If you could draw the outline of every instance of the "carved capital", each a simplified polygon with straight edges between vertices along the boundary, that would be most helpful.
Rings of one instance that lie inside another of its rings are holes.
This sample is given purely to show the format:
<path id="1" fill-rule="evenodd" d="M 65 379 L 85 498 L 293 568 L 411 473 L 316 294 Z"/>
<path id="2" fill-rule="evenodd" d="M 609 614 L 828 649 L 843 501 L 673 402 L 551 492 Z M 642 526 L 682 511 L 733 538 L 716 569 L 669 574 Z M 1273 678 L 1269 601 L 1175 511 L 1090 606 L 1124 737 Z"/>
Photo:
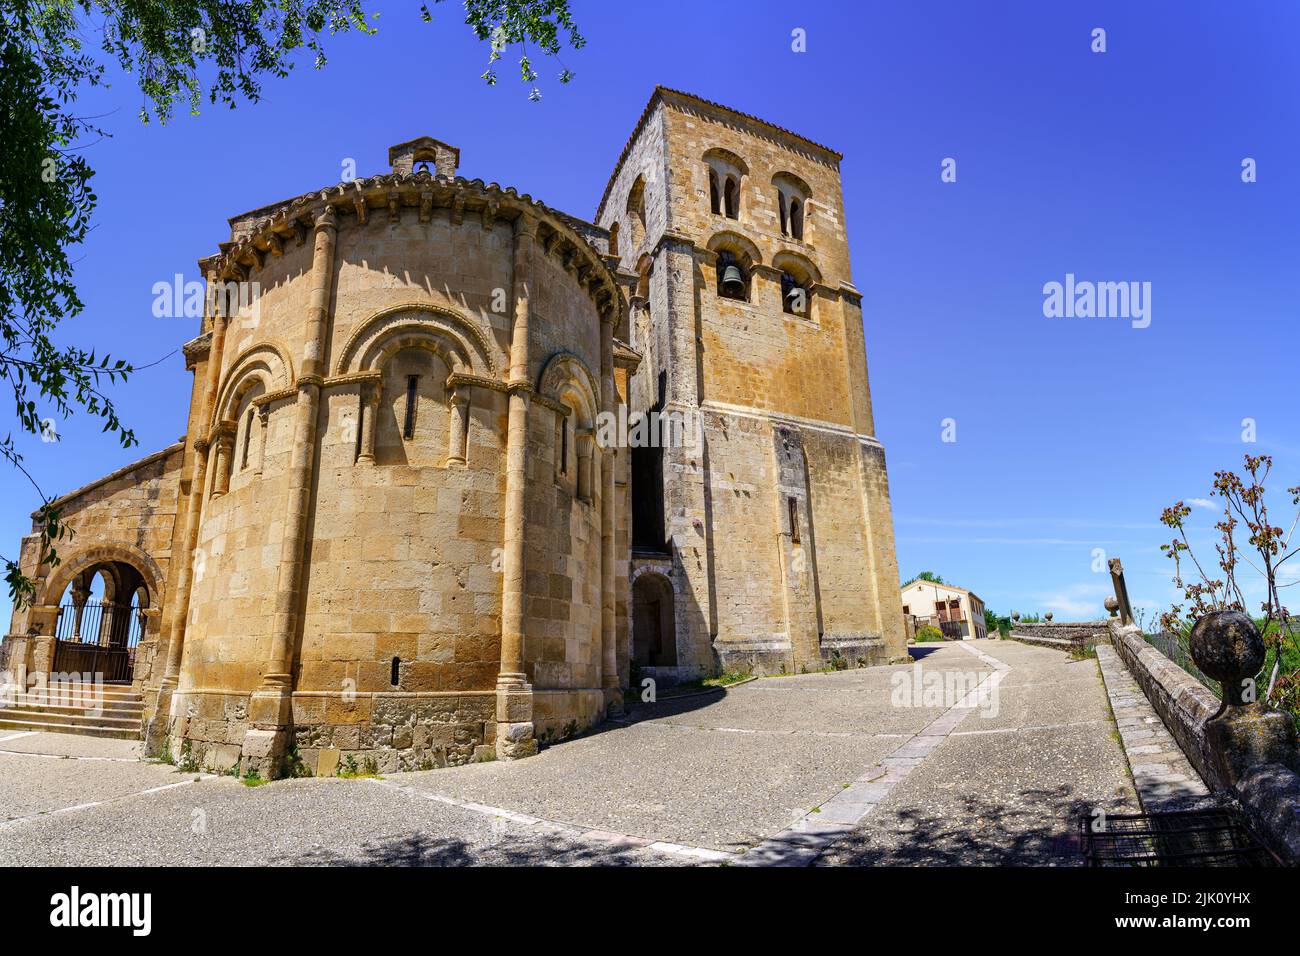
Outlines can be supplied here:
<path id="1" fill-rule="evenodd" d="M 333 230 L 337 230 L 337 215 L 332 205 L 327 204 L 315 218 L 314 225 L 317 231 L 326 229 Z"/>
<path id="2" fill-rule="evenodd" d="M 516 219 L 514 225 L 514 230 L 516 237 L 525 237 L 531 239 L 536 239 L 539 225 L 539 220 L 530 213 L 525 211 L 521 213 Z"/>

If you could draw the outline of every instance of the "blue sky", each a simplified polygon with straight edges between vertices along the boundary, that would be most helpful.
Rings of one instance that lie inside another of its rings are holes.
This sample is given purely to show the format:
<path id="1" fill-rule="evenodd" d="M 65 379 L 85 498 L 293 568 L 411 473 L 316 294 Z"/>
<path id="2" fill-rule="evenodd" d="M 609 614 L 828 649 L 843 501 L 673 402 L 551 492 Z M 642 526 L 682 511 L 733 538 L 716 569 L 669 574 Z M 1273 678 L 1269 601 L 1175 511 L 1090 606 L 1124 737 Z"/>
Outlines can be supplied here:
<path id="1" fill-rule="evenodd" d="M 544 61 L 539 104 L 503 63 L 495 89 L 479 80 L 488 52 L 457 18 L 458 3 L 436 5 L 433 25 L 419 22 L 417 4 L 377 1 L 379 35 L 334 37 L 328 67 L 267 83 L 263 103 L 143 126 L 135 119 L 141 96 L 125 78 L 81 101 L 114 136 L 87 150 L 100 200 L 94 234 L 74 255 L 86 311 L 63 335 L 143 364 L 168 356 L 195 333 L 194 320 L 152 317 L 153 283 L 197 275 L 195 263 L 226 237 L 226 217 L 339 180 L 349 157 L 361 175 L 384 171 L 387 146 L 427 133 L 461 147 L 461 174 L 511 184 L 577 216 L 592 217 L 608 173 L 655 83 L 688 90 L 784 125 L 845 153 L 842 169 L 855 282 L 862 291 L 877 433 L 887 448 L 901 575 L 929 569 L 980 594 L 993 610 L 1054 611 L 1058 620 L 1100 615 L 1109 577 L 1093 572 L 1095 548 L 1124 558 L 1133 600 L 1155 606 L 1171 599 L 1159 512 L 1178 498 L 1208 498 L 1213 471 L 1239 467 L 1244 451 L 1276 455 L 1274 490 L 1300 483 L 1300 434 L 1291 400 L 1300 204 L 1299 5 L 1277 2 L 1189 3 L 748 2 L 737 8 L 681 2 L 572 4 L 588 46 L 561 56 L 577 78 L 566 87 L 553 80 L 561 65 Z M 62 442 L 22 441 L 30 469 L 48 493 L 63 493 L 177 439 L 184 427 L 189 378 L 177 353 L 113 392 L 141 445 L 124 451 L 86 419 L 58 423 Z M 1044 317 L 1043 286 L 1070 273 L 1082 280 L 1151 282 L 1151 326 L 1139 329 L 1122 319 Z M 0 470 L 0 553 L 12 556 L 38 498 L 20 475 Z M 1243 158 L 1257 161 L 1258 182 L 1241 182 Z M 957 160 L 957 182 L 940 182 L 943 159 Z M 1106 30 L 1106 53 L 1091 52 L 1093 29 Z M 806 30 L 807 52 L 791 51 L 792 30 Z M 1244 418 L 1255 419 L 1257 442 L 1242 443 Z M 1208 530 L 1214 512 L 1197 507 L 1193 521 Z M 943 420 L 955 420 L 956 442 L 943 442 Z"/>

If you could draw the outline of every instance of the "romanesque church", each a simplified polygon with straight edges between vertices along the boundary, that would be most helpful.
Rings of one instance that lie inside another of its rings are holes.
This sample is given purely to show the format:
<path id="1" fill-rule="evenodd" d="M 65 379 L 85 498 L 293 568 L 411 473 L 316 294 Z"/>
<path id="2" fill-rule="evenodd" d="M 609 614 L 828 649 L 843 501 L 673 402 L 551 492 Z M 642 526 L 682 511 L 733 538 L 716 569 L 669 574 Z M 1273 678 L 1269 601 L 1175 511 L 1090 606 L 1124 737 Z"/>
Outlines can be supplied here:
<path id="1" fill-rule="evenodd" d="M 217 771 L 333 773 L 342 760 L 372 760 L 383 771 L 522 757 L 620 712 L 626 694 L 724 672 L 793 673 L 906 659 L 886 467 L 870 400 L 860 292 L 852 283 L 837 152 L 779 126 L 689 94 L 658 87 L 631 132 L 589 222 L 508 186 L 459 176 L 459 149 L 427 136 L 390 148 L 387 172 L 325 187 L 236 216 L 215 253 L 199 261 L 208 293 L 201 326 L 182 351 L 193 378 L 183 439 L 58 501 L 73 532 L 54 567 L 38 567 L 38 536 L 23 539 L 22 566 L 40 585 L 34 605 L 16 610 L 0 659 L 12 679 L 29 687 L 50 675 L 93 671 L 109 682 L 121 726 L 161 750 Z"/>

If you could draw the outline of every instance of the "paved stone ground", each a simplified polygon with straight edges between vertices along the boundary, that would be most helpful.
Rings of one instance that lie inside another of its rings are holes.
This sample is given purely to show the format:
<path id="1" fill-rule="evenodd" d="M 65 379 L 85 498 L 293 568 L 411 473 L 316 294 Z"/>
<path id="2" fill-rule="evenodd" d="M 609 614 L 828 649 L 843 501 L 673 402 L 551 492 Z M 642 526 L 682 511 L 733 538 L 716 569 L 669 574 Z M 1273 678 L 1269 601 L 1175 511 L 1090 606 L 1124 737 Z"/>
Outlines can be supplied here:
<path id="1" fill-rule="evenodd" d="M 1063 652 L 1008 642 L 972 642 L 1011 668 L 1001 681 L 998 714 L 986 717 L 978 710 L 955 729 L 853 831 L 829 847 L 817 860 L 817 865 L 1076 865 L 1080 862 L 1076 828 L 1078 816 L 1101 806 L 1108 813 L 1137 812 L 1137 800 L 1094 659 L 1073 661 Z"/>
<path id="2" fill-rule="evenodd" d="M 57 735 L 0 736 L 0 857 L 14 864 L 52 865 L 513 864 L 687 865 L 724 862 L 805 864 L 946 863 L 1078 863 L 1073 816 L 1099 804 L 1111 812 L 1138 809 L 1095 660 L 1072 662 L 1060 652 L 997 640 L 919 647 L 920 676 L 908 665 L 755 681 L 730 691 L 641 707 L 623 722 L 516 763 L 490 763 L 369 780 L 306 779 L 248 788 L 232 778 L 200 777 L 138 760 L 135 743 Z M 944 677 L 954 694 L 903 699 L 929 674 Z"/>
<path id="3" fill-rule="evenodd" d="M 1196 809 L 1216 805 L 1207 785 L 1190 763 L 1120 658 L 1110 646 L 1098 646 L 1097 651 L 1099 663 L 1114 714 L 1135 782 L 1135 787 L 1144 810 L 1154 812 Z"/>

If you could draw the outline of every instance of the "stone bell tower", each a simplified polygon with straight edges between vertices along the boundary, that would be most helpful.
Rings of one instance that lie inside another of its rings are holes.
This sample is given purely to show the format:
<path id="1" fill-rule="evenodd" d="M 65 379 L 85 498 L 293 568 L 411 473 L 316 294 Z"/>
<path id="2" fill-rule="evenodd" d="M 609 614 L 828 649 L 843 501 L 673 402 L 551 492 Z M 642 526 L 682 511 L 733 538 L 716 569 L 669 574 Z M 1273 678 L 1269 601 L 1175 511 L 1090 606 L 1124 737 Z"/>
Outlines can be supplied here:
<path id="1" fill-rule="evenodd" d="M 657 88 L 616 166 L 597 213 L 630 291 L 629 343 L 645 357 L 630 386 L 629 411 L 678 415 L 695 441 L 649 451 L 631 448 L 633 613 L 627 665 L 684 678 L 723 669 L 746 668 L 770 673 L 883 663 L 906 658 L 884 451 L 875 435 L 867 372 L 860 293 L 851 282 L 837 152 L 778 126 L 689 94 Z M 643 578 L 660 582 L 656 608 L 671 600 L 671 615 L 638 612 Z"/>
<path id="2" fill-rule="evenodd" d="M 436 175 L 448 178 L 454 177 L 459 164 L 460 153 L 459 149 L 427 136 L 422 136 L 408 142 L 393 146 L 389 151 L 389 162 L 394 173 L 409 175 L 416 171 L 417 166 L 422 163 L 431 164 L 431 172 Z"/>

